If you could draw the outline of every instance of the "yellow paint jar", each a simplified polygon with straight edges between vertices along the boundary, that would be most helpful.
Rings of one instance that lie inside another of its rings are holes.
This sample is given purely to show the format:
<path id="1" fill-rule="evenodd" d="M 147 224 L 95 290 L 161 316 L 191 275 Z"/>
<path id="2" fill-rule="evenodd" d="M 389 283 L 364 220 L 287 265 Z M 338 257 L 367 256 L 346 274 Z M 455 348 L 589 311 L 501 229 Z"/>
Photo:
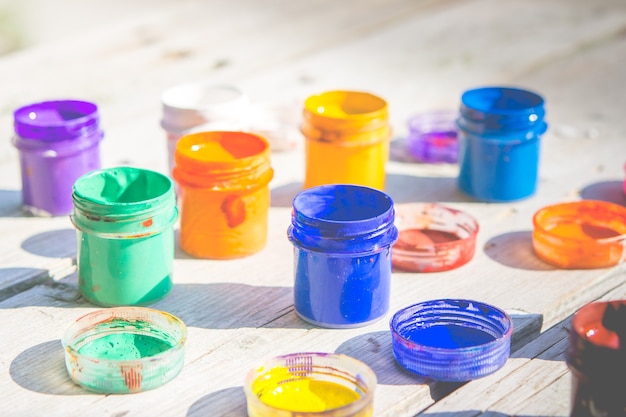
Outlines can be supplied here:
<path id="1" fill-rule="evenodd" d="M 176 147 L 173 176 L 180 188 L 179 197 L 180 215 L 180 245 L 183 250 L 194 257 L 214 259 L 226 259 L 244 257 L 258 252 L 265 246 L 267 238 L 267 219 L 270 202 L 270 191 L 268 185 L 274 174 L 270 164 L 270 151 L 268 142 L 260 136 L 243 132 L 213 131 L 195 133 L 181 137 Z"/>
<path id="2" fill-rule="evenodd" d="M 383 190 L 385 185 L 385 168 L 389 153 L 389 143 L 391 136 L 391 129 L 388 122 L 388 107 L 386 101 L 379 97 L 365 92 L 347 91 L 331 91 L 311 96 L 305 100 L 301 130 L 306 139 L 305 151 L 306 163 L 304 188 L 308 188 L 320 185 L 339 183 L 361 185 Z"/>
<path id="3" fill-rule="evenodd" d="M 244 388 L 246 396 L 249 417 L 294 417 L 298 416 L 319 417 L 371 417 L 373 413 L 373 405 L 374 391 L 377 383 L 375 374 L 367 365 L 351 357 L 340 354 L 314 353 L 294 353 L 265 361 L 250 371 L 246 377 Z"/>

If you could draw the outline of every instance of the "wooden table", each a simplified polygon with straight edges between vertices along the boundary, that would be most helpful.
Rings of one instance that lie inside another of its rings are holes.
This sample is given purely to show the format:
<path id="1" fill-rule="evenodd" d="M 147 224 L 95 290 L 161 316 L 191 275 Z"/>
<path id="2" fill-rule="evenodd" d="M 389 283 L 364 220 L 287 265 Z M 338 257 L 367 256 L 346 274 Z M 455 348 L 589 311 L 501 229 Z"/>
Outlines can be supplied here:
<path id="1" fill-rule="evenodd" d="M 626 204 L 621 187 L 626 159 L 626 68 L 626 3 L 622 0 L 510 0 L 381 0 L 307 1 L 277 0 L 89 2 L 65 1 L 54 8 L 42 1 L 0 2 L 24 9 L 23 17 L 41 23 L 38 41 L 0 57 L 0 171 L 0 331 L 3 347 L 0 356 L 0 416 L 246 416 L 243 376 L 259 360 L 286 353 L 308 351 L 343 352 L 366 362 L 378 375 L 375 416 L 568 416 L 571 378 L 563 357 L 570 317 L 581 306 L 594 300 L 626 298 L 625 269 L 558 270 L 535 258 L 530 240 L 532 214 L 544 205 L 581 199 L 601 199 Z M 76 239 L 69 218 L 31 218 L 21 214 L 18 152 L 11 146 L 13 109 L 37 100 L 72 97 L 97 102 L 106 136 L 102 144 L 103 166 L 131 165 L 166 172 L 165 134 L 160 127 L 160 93 L 166 88 L 189 80 L 236 84 L 249 95 L 261 126 L 275 143 L 286 139 L 294 148 L 272 154 L 274 170 L 268 247 L 254 256 L 234 261 L 195 260 L 176 248 L 174 291 L 152 307 L 178 315 L 190 328 L 183 372 L 173 381 L 153 391 L 130 395 L 95 395 L 71 383 L 64 368 L 61 335 L 76 318 L 98 308 L 79 298 L 75 271 Z M 386 190 L 397 203 L 438 202 L 469 212 L 480 221 L 477 253 L 471 263 L 450 272 L 422 274 L 393 271 L 391 311 L 383 320 L 364 328 L 344 330 L 318 329 L 298 319 L 292 307 L 292 248 L 286 237 L 291 201 L 303 180 L 303 145 L 298 129 L 303 99 L 310 94 L 336 88 L 367 90 L 388 100 L 394 134 Z M 494 84 L 519 86 L 540 92 L 545 97 L 549 129 L 543 138 L 539 188 L 536 196 L 516 203 L 485 204 L 466 198 L 456 188 L 457 165 L 417 164 L 402 157 L 407 117 L 425 110 L 458 107 L 461 93 L 468 88 Z M 461 385 L 423 381 L 395 365 L 387 322 L 393 312 L 411 303 L 445 297 L 471 298 L 496 305 L 512 314 L 515 327 L 511 357 L 502 369 L 488 377 Z"/>

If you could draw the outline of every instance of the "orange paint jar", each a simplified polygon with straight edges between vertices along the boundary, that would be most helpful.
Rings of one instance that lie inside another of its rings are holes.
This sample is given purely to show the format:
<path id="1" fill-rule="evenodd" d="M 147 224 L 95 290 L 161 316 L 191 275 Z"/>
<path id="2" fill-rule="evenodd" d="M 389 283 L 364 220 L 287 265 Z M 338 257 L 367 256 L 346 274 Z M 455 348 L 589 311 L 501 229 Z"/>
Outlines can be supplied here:
<path id="1" fill-rule="evenodd" d="M 301 130 L 306 139 L 305 151 L 306 157 L 306 165 L 304 187 L 308 188 L 320 185 L 339 183 L 361 185 L 383 190 L 385 183 L 385 168 L 389 153 L 389 143 L 391 136 L 391 129 L 388 122 L 388 107 L 385 100 L 369 93 L 352 91 L 331 91 L 311 96 L 305 100 Z"/>
<path id="2" fill-rule="evenodd" d="M 545 207 L 536 212 L 533 218 L 534 229 L 532 238 L 534 250 L 538 257 L 547 262 L 560 268 L 571 269 L 580 269 L 603 268 L 614 266 L 626 258 L 626 208 L 616 204 L 601 201 L 583 200 L 583 201 L 563 203 Z"/>
<path id="3" fill-rule="evenodd" d="M 225 259 L 243 257 L 258 252 L 265 246 L 267 238 L 267 219 L 270 202 L 270 191 L 268 185 L 274 174 L 270 164 L 270 151 L 268 142 L 260 136 L 243 132 L 213 131 L 184 135 L 176 145 L 173 177 L 180 186 L 179 203 L 181 213 L 180 236 L 180 246 L 187 253 L 198 258 Z"/>

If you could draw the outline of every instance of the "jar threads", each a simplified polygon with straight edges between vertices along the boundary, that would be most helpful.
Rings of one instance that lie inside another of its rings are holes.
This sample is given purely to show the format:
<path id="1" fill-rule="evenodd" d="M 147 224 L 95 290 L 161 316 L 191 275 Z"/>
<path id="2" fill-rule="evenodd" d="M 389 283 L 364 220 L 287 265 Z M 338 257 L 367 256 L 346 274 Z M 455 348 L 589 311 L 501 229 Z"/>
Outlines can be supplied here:
<path id="1" fill-rule="evenodd" d="M 541 96 L 533 92 L 521 89 L 501 87 L 483 87 L 465 91 L 461 96 L 460 116 L 458 120 L 459 158 L 459 169 L 458 184 L 461 191 L 479 200 L 489 202 L 504 202 L 520 200 L 532 196 L 536 191 L 537 185 L 541 135 L 546 131 L 544 100 Z"/>
<path id="2" fill-rule="evenodd" d="M 79 178 L 73 188 L 74 211 L 71 219 L 77 231 L 78 251 L 77 255 L 79 287 L 81 293 L 88 301 L 102 306 L 141 305 L 155 302 L 168 294 L 172 286 L 172 275 L 174 251 L 174 234 L 173 225 L 177 218 L 177 212 L 172 181 L 166 176 L 153 171 L 128 167 L 118 167 L 94 171 Z"/>
<path id="3" fill-rule="evenodd" d="M 56 216 L 69 215 L 72 210 L 72 186 L 81 175 L 100 168 L 100 158 L 99 143 L 105 135 L 100 128 L 98 107 L 94 103 L 76 100 L 55 100 L 29 104 L 14 111 L 14 123 L 15 135 L 12 142 L 19 152 L 22 182 L 22 201 L 24 209 L 34 215 L 41 216 Z"/>
<path id="4" fill-rule="evenodd" d="M 326 92 L 308 97 L 305 101 L 301 129 L 306 140 L 305 147 L 305 172 L 304 189 L 320 185 L 340 183 L 366 186 L 382 190 L 385 184 L 385 168 L 389 155 L 389 143 L 391 136 L 391 130 L 388 120 L 388 107 L 386 101 L 370 93 L 338 90 Z"/>
<path id="5" fill-rule="evenodd" d="M 270 150 L 268 142 L 259 135 L 242 132 L 212 131 L 186 135 L 179 140 L 176 150 L 173 176 L 180 187 L 179 202 L 181 210 L 180 245 L 185 252 L 195 257 L 213 259 L 228 259 L 249 256 L 264 248 L 267 240 L 267 221 L 270 202 L 269 183 L 274 175 L 270 163 Z"/>
<path id="6" fill-rule="evenodd" d="M 391 245 L 397 240 L 398 232 L 394 224 L 394 211 L 392 198 L 382 192 L 368 187 L 340 184 L 334 184 L 315 187 L 301 192 L 294 198 L 291 224 L 288 229 L 288 236 L 294 247 L 295 276 L 294 291 L 294 303 L 297 314 L 306 321 L 319 326 L 337 328 L 365 326 L 379 319 L 388 311 L 389 305 L 391 270 Z"/>

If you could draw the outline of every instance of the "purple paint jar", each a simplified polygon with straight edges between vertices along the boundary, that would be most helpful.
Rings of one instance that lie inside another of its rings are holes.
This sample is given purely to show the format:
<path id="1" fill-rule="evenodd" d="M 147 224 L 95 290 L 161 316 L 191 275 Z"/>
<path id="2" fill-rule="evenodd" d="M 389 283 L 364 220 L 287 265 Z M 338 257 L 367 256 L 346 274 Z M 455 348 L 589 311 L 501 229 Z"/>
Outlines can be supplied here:
<path id="1" fill-rule="evenodd" d="M 58 100 L 34 103 L 17 109 L 14 113 L 14 123 L 15 135 L 12 142 L 19 151 L 21 168 L 23 209 L 37 216 L 56 216 L 69 215 L 73 210 L 72 193 L 72 185 L 82 175 L 100 167 L 99 143 L 103 137 L 103 133 L 99 126 L 99 117 L 97 105 L 89 102 L 73 100 Z"/>
<path id="2" fill-rule="evenodd" d="M 298 194 L 293 201 L 292 221 L 287 234 L 294 247 L 294 304 L 297 314 L 306 321 L 318 326 L 334 328 L 348 328 L 365 326 L 381 318 L 387 313 L 389 306 L 391 267 L 391 247 L 398 237 L 398 231 L 394 224 L 394 208 L 392 199 L 385 193 L 371 188 L 353 185 L 333 184 L 310 188 Z"/>
<path id="3" fill-rule="evenodd" d="M 407 138 L 407 144 L 408 150 L 412 157 L 418 161 L 426 163 L 456 163 L 458 158 L 458 142 L 456 121 L 458 117 L 458 111 L 440 110 L 419 114 L 411 117 L 408 121 L 409 134 Z"/>

